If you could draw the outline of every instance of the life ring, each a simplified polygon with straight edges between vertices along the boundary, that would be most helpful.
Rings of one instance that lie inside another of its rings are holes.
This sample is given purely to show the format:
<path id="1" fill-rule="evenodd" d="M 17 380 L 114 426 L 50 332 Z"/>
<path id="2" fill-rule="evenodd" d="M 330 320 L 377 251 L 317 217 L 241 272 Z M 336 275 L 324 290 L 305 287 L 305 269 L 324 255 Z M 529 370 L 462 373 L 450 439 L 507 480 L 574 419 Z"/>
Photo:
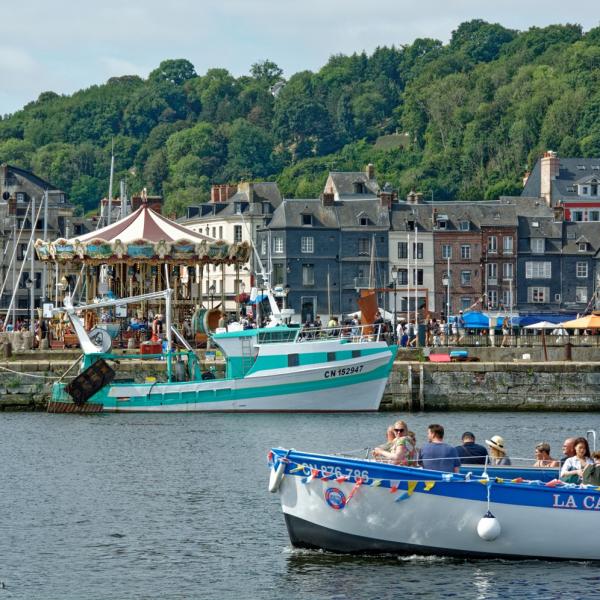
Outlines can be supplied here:
<path id="1" fill-rule="evenodd" d="M 273 466 L 270 475 L 268 488 L 269 492 L 274 493 L 278 490 L 284 477 L 286 463 L 285 459 L 281 459 L 278 464 L 276 469 L 274 464 Z"/>

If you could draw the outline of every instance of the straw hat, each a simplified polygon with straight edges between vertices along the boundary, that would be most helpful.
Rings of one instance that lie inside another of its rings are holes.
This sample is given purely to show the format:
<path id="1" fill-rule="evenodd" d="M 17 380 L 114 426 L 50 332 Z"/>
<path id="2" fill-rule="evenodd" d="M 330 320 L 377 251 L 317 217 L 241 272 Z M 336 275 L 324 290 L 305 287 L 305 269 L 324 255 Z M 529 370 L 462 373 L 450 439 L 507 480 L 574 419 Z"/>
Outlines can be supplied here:
<path id="1" fill-rule="evenodd" d="M 489 440 L 486 439 L 485 442 L 490 447 L 500 451 L 505 452 L 504 440 L 501 436 L 495 435 Z"/>

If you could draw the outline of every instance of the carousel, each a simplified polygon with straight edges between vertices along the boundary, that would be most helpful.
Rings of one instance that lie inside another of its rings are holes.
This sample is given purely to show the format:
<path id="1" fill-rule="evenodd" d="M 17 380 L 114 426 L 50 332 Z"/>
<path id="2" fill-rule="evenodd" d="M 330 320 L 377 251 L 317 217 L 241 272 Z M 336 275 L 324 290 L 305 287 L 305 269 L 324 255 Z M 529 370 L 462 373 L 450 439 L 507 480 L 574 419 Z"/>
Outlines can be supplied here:
<path id="1" fill-rule="evenodd" d="M 84 305 L 107 299 L 127 298 L 171 288 L 173 292 L 173 323 L 188 336 L 205 336 L 215 329 L 224 315 L 225 297 L 225 265 L 233 265 L 236 271 L 236 280 L 240 281 L 239 270 L 250 258 L 251 248 L 247 242 L 235 243 L 214 239 L 196 232 L 169 219 L 143 203 L 135 212 L 110 225 L 72 239 L 58 239 L 49 243 L 39 239 L 34 243 L 38 259 L 52 267 L 49 288 L 53 293 L 47 295 L 56 307 L 60 307 L 66 294 Z M 139 342 L 157 315 L 164 314 L 164 305 L 159 301 L 146 301 L 139 304 L 125 304 L 114 311 L 88 311 L 84 317 L 88 331 L 101 322 L 112 336 L 128 334 Z M 50 325 L 55 337 L 64 341 L 69 332 L 62 330 L 66 321 L 54 317 Z M 215 276 L 220 277 L 220 286 L 215 286 Z M 205 302 L 210 298 L 210 306 Z"/>

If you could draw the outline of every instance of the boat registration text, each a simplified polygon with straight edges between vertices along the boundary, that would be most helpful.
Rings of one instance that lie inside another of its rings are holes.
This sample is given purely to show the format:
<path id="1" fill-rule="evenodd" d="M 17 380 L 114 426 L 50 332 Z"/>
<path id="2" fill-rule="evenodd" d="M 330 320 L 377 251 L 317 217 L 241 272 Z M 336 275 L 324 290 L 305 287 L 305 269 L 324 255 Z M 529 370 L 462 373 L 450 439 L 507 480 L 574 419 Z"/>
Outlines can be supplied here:
<path id="1" fill-rule="evenodd" d="M 336 369 L 329 369 L 324 372 L 324 378 L 332 378 L 342 376 L 357 374 L 362 372 L 364 365 L 354 365 L 356 366 L 338 368 Z"/>

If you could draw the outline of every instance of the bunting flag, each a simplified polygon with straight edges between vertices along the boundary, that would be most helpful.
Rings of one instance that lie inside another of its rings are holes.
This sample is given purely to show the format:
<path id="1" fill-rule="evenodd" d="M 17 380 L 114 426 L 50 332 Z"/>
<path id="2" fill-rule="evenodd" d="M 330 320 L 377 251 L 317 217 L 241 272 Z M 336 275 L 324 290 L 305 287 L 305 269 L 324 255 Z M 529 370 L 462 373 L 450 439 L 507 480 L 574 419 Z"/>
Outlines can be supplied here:
<path id="1" fill-rule="evenodd" d="M 400 482 L 396 482 L 395 484 L 392 482 L 390 482 L 390 493 L 395 493 L 398 491 L 399 483 Z"/>
<path id="2" fill-rule="evenodd" d="M 305 477 L 302 478 L 301 481 L 303 484 L 307 484 L 314 480 L 318 475 L 320 471 L 317 469 L 311 469 L 309 475 Z"/>
<path id="3" fill-rule="evenodd" d="M 294 473 L 305 470 L 303 465 L 300 465 L 290 470 L 289 473 Z"/>
<path id="4" fill-rule="evenodd" d="M 320 478 L 324 481 L 329 481 L 333 479 L 334 479 L 335 475 L 332 473 L 328 474 L 323 474 Z"/>
<path id="5" fill-rule="evenodd" d="M 416 481 L 409 481 L 408 483 L 408 487 L 407 492 L 408 496 L 411 496 L 414 492 L 417 486 L 418 482 Z"/>
<path id="6" fill-rule="evenodd" d="M 424 491 L 430 491 L 435 486 L 435 482 L 433 481 L 426 481 L 424 487 Z"/>
<path id="7" fill-rule="evenodd" d="M 347 481 L 349 480 L 349 476 L 346 475 L 336 478 L 336 482 L 338 483 L 342 483 Z"/>
<path id="8" fill-rule="evenodd" d="M 409 498 L 410 497 L 408 493 L 406 491 L 402 491 L 397 497 L 395 500 L 395 502 L 400 502 L 405 500 Z"/>
<path id="9" fill-rule="evenodd" d="M 268 463 L 271 464 L 273 460 L 273 457 L 274 455 L 272 451 L 269 451 L 268 456 Z"/>
<path id="10" fill-rule="evenodd" d="M 357 477 L 356 480 L 355 484 L 347 498 L 346 505 L 347 505 L 354 496 L 363 483 L 363 479 L 361 477 Z"/>
<path id="11" fill-rule="evenodd" d="M 371 486 L 373 487 L 377 487 L 381 486 L 382 482 L 382 480 L 380 479 L 376 479 L 372 481 Z"/>

